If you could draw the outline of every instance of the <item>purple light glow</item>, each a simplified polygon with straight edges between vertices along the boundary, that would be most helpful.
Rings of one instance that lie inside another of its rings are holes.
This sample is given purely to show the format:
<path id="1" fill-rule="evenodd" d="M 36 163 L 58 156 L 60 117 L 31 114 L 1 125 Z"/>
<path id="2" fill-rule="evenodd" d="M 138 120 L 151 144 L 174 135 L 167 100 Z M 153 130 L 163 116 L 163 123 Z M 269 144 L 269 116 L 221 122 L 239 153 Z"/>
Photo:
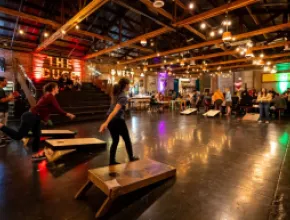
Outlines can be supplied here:
<path id="1" fill-rule="evenodd" d="M 165 133 L 166 126 L 165 125 L 165 121 L 160 121 L 158 125 L 158 130 L 159 134 L 164 135 Z"/>
<path id="2" fill-rule="evenodd" d="M 168 77 L 167 72 L 160 72 L 158 75 L 158 91 L 162 93 L 164 93 L 165 90 L 167 85 L 167 79 Z"/>

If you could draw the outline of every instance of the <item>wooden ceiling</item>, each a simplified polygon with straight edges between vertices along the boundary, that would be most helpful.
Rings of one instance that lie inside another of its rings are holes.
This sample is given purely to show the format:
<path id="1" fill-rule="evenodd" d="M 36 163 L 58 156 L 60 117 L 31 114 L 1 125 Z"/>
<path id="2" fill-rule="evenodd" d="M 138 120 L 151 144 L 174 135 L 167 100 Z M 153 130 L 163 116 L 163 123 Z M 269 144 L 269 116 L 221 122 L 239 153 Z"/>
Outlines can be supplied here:
<path id="1" fill-rule="evenodd" d="M 280 53 L 281 60 L 290 59 L 288 51 L 283 51 L 286 39 L 290 40 L 290 0 L 164 0 L 165 4 L 162 8 L 153 8 L 153 0 L 69 0 L 54 1 L 50 0 L 0 0 L 0 47 L 20 51 L 33 52 L 37 51 L 55 56 L 99 60 L 127 65 L 142 65 L 146 64 L 155 71 L 164 66 L 170 66 L 177 72 L 183 73 L 188 67 L 180 67 L 179 59 L 184 59 L 186 65 L 193 60 L 200 66 L 205 60 L 214 69 L 216 65 L 222 65 L 222 68 L 236 68 L 237 64 L 244 65 L 250 65 L 249 61 L 235 52 L 235 48 L 247 41 L 252 40 L 254 44 L 254 52 L 259 53 L 263 50 L 268 60 Z M 224 44 L 217 30 L 223 27 L 222 23 L 226 16 L 232 23 L 229 29 L 237 40 L 229 44 Z M 147 39 L 147 45 L 143 46 L 139 43 L 143 39 Z M 194 9 L 190 10 L 188 6 L 193 1 Z M 200 26 L 203 21 L 207 25 L 203 30 Z M 211 31 L 217 32 L 214 37 L 210 36 Z M 19 34 L 19 30 L 23 30 L 23 34 Z"/>

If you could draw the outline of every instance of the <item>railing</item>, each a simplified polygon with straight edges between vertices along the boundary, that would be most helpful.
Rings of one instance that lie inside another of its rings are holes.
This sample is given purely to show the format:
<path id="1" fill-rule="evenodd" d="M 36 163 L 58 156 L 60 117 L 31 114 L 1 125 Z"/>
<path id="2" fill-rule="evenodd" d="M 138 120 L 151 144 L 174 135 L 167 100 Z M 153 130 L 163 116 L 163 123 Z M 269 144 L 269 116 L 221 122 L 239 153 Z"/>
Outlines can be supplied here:
<path id="1" fill-rule="evenodd" d="M 13 61 L 13 68 L 15 76 L 21 87 L 21 88 L 25 94 L 26 98 L 27 98 L 29 103 L 31 107 L 36 105 L 36 91 L 37 91 L 31 79 L 28 77 L 24 68 L 19 62 L 18 59 L 14 58 Z"/>

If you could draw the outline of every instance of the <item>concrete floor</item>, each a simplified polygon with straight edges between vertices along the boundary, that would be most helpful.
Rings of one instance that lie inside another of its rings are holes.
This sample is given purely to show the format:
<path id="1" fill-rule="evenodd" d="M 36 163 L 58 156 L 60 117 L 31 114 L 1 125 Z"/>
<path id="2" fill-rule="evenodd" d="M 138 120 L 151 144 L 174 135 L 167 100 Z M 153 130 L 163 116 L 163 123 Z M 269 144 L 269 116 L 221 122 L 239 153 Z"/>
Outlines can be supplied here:
<path id="1" fill-rule="evenodd" d="M 287 153 L 290 127 L 287 122 L 273 122 L 269 125 L 252 122 L 242 122 L 234 118 L 205 118 L 201 115 L 182 116 L 177 113 L 168 112 L 163 114 L 154 113 L 150 115 L 144 112 L 134 114 L 127 122 L 132 138 L 135 154 L 142 158 L 146 157 L 175 166 L 177 170 L 177 177 L 132 193 L 117 200 L 109 214 L 102 219 L 129 219 L 159 220 L 164 219 L 225 220 L 246 219 L 244 220 L 290 219 L 290 152 Z M 32 220 L 36 219 L 73 220 L 85 220 L 94 219 L 94 215 L 105 197 L 96 187 L 88 191 L 87 196 L 84 200 L 74 200 L 74 195 L 86 180 L 88 169 L 108 165 L 108 149 L 89 153 L 73 154 L 54 164 L 43 162 L 36 164 L 31 163 L 30 157 L 20 143 L 15 141 L 11 143 L 8 147 L 0 148 L 0 220 Z M 78 131 L 80 137 L 96 137 L 110 142 L 108 134 L 98 134 L 99 121 L 73 125 L 67 125 L 62 127 Z M 128 159 L 122 141 L 117 154 L 117 161 L 124 162 Z"/>

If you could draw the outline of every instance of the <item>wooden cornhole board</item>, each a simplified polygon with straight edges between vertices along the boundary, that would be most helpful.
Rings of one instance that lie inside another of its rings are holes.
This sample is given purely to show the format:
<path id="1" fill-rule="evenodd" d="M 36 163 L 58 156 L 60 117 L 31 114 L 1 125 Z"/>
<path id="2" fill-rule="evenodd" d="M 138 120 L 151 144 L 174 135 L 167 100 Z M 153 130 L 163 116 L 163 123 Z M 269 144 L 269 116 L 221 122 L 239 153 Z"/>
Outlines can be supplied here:
<path id="1" fill-rule="evenodd" d="M 242 120 L 247 121 L 258 121 L 260 116 L 259 114 L 255 113 L 247 113 L 242 119 Z"/>
<path id="2" fill-rule="evenodd" d="M 197 110 L 196 108 L 189 108 L 181 112 L 180 113 L 180 114 L 185 115 L 189 115 L 194 113 L 198 111 Z"/>
<path id="3" fill-rule="evenodd" d="M 168 178 L 176 175 L 176 170 L 174 167 L 149 159 L 138 160 L 138 161 L 104 167 L 88 170 L 88 180 L 74 197 L 78 199 L 85 195 L 85 194 L 91 187 L 93 184 L 97 187 L 107 195 L 106 199 L 96 214 L 96 217 L 101 217 L 107 212 L 111 205 L 114 200 L 118 197 L 147 186 Z"/>
<path id="4" fill-rule="evenodd" d="M 220 111 L 218 110 L 210 110 L 208 111 L 202 115 L 209 117 L 214 117 L 220 113 Z"/>
<path id="5" fill-rule="evenodd" d="M 46 156 L 48 161 L 50 162 L 55 161 L 61 157 L 67 154 L 71 153 L 75 151 L 79 148 L 98 147 L 106 147 L 106 142 L 95 138 L 76 138 L 74 139 L 54 139 L 46 140 L 45 143 L 46 146 L 44 150 Z"/>
<path id="6" fill-rule="evenodd" d="M 41 130 L 41 136 L 44 137 L 61 138 L 74 138 L 77 133 L 77 132 L 69 130 Z M 33 133 L 29 133 L 29 136 L 33 135 L 31 134 Z"/>

